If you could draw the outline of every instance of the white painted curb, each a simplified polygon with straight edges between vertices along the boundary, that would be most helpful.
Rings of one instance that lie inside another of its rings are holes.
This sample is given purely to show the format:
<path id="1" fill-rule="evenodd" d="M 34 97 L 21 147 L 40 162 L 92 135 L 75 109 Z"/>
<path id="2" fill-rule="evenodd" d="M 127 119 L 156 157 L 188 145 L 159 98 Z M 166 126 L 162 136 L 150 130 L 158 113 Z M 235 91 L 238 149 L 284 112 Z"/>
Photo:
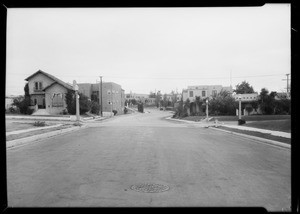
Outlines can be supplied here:
<path id="1" fill-rule="evenodd" d="M 291 145 L 286 143 L 283 143 L 276 141 L 263 138 L 249 135 L 235 132 L 234 131 L 230 131 L 221 129 L 213 128 L 215 127 L 210 127 L 211 129 L 221 131 L 232 134 L 237 135 L 248 138 L 258 141 L 273 145 L 286 148 L 291 149 Z"/>
<path id="2" fill-rule="evenodd" d="M 44 140 L 44 139 L 63 134 L 87 127 L 86 125 L 82 125 L 84 126 L 79 127 L 81 126 L 72 127 L 64 129 L 54 131 L 37 135 L 31 136 L 24 138 L 22 138 L 10 141 L 6 141 L 6 148 L 9 148 L 14 147 L 19 145 L 24 144 L 31 142 L 42 140 Z"/>

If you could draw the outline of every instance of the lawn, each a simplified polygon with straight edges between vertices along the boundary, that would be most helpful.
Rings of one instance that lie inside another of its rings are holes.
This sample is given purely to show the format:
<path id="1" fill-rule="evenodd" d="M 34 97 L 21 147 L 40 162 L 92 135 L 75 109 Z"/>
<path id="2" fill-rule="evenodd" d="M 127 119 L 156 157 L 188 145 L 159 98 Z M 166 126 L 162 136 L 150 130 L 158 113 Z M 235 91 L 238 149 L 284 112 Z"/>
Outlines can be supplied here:
<path id="1" fill-rule="evenodd" d="M 242 116 L 242 119 L 244 119 L 247 121 L 257 121 L 276 120 L 280 120 L 291 119 L 291 115 L 251 115 L 247 116 Z M 208 117 L 213 117 L 213 119 L 217 119 L 222 122 L 229 121 L 236 121 L 238 120 L 238 116 L 210 116 Z M 205 118 L 205 116 L 187 116 L 189 117 L 182 118 L 180 118 L 184 120 L 195 121 L 200 121 L 200 120 Z"/>
<path id="2" fill-rule="evenodd" d="M 284 143 L 291 144 L 291 139 L 278 136 L 276 136 L 269 134 L 253 131 L 241 130 L 232 128 L 224 127 L 220 126 L 219 129 L 221 129 L 238 133 L 249 135 L 263 138 L 271 140 L 278 141 Z"/>
<path id="3" fill-rule="evenodd" d="M 242 125 L 249 127 L 265 129 L 270 130 L 287 132 L 291 133 L 291 116 L 289 115 L 251 115 L 249 116 L 244 116 L 241 118 L 246 120 L 246 124 Z M 238 122 L 237 121 L 239 116 L 210 116 L 213 117 L 211 121 L 218 119 L 219 122 L 234 121 Z M 199 120 L 206 118 L 203 116 L 191 116 L 183 118 L 182 117 L 183 120 L 196 121 L 201 121 Z"/>
<path id="4" fill-rule="evenodd" d="M 291 133 L 291 120 L 289 119 L 285 119 L 287 120 L 279 120 L 273 121 L 275 120 L 264 121 L 260 121 L 250 122 L 243 125 L 244 126 L 258 128 L 264 129 L 277 131 L 281 131 Z"/>
<path id="5" fill-rule="evenodd" d="M 9 141 L 18 139 L 27 137 L 36 135 L 46 133 L 48 132 L 60 130 L 72 127 L 74 126 L 70 124 L 64 124 L 63 126 L 51 128 L 43 130 L 33 130 L 28 132 L 6 136 L 6 141 Z"/>
<path id="6" fill-rule="evenodd" d="M 35 128 L 37 126 L 32 125 L 35 123 L 33 122 L 23 123 L 10 121 L 6 121 L 6 132 L 8 132 L 20 130 Z"/>

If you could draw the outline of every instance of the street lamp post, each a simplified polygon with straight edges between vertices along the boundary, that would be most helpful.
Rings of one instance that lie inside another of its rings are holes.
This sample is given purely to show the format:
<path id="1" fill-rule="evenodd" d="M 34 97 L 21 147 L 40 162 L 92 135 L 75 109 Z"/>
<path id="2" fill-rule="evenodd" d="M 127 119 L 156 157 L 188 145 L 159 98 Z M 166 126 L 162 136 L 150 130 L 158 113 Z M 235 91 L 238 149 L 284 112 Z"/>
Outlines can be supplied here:
<path id="1" fill-rule="evenodd" d="M 208 121 L 208 97 L 206 100 L 206 121 Z"/>
<path id="2" fill-rule="evenodd" d="M 74 87 L 76 100 L 76 120 L 78 124 L 80 120 L 79 109 L 79 98 L 78 89 L 79 89 L 77 84 L 75 80 L 73 83 L 74 83 Z"/>
<path id="3" fill-rule="evenodd" d="M 99 92 L 99 98 L 100 112 L 100 116 L 103 117 L 103 111 L 102 96 L 102 76 L 100 76 Z"/>
<path id="4" fill-rule="evenodd" d="M 241 120 L 241 101 L 242 97 L 240 93 L 238 96 L 239 104 L 239 120 Z"/>

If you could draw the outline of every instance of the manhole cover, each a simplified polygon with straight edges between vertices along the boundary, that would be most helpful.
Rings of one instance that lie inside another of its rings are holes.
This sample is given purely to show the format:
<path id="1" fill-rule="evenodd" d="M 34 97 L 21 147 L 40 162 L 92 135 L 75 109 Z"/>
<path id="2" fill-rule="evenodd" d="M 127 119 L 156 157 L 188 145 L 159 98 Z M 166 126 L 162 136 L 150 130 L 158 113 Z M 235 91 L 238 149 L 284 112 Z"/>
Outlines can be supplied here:
<path id="1" fill-rule="evenodd" d="M 160 184 L 156 184 L 142 183 L 144 184 L 133 185 L 132 184 L 131 189 L 139 192 L 150 193 L 158 193 L 163 192 L 169 190 L 169 186 L 164 185 Z"/>

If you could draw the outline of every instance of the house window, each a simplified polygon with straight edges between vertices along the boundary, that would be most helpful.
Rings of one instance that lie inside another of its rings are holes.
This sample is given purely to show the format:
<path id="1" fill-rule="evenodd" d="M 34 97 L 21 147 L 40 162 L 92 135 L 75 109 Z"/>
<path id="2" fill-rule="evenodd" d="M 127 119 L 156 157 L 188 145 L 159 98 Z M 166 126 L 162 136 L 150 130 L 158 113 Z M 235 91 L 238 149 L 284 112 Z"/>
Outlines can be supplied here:
<path id="1" fill-rule="evenodd" d="M 202 91 L 202 97 L 206 97 L 206 91 Z"/>
<path id="2" fill-rule="evenodd" d="M 112 104 L 111 101 L 108 101 L 108 104 L 111 105 Z"/>
<path id="3" fill-rule="evenodd" d="M 61 93 L 57 93 L 59 94 L 53 94 L 52 105 L 52 107 L 63 107 L 63 94 Z"/>
<path id="4" fill-rule="evenodd" d="M 108 89 L 107 94 L 110 95 L 111 93 L 110 89 L 109 91 Z"/>
<path id="5" fill-rule="evenodd" d="M 189 91 L 189 97 L 193 97 L 193 91 Z"/>
<path id="6" fill-rule="evenodd" d="M 35 82 L 34 85 L 35 83 L 34 88 L 34 90 L 37 91 L 38 90 L 42 90 L 42 82 Z"/>

